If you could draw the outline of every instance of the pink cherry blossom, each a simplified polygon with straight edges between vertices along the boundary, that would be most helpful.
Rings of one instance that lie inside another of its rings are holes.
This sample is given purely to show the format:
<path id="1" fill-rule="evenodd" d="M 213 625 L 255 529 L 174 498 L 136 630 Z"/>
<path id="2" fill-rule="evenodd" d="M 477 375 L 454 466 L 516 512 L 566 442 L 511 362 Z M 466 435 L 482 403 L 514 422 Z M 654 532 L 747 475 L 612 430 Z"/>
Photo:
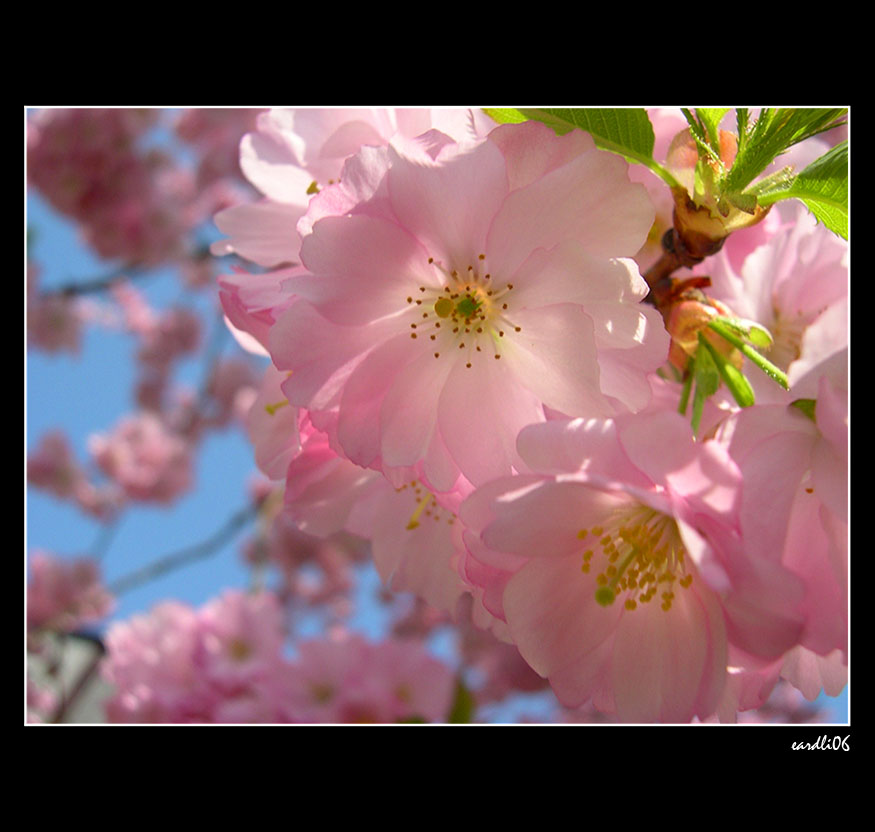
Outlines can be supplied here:
<path id="1" fill-rule="evenodd" d="M 289 722 L 286 706 L 288 665 L 282 655 L 283 633 L 281 610 L 275 598 L 267 593 L 247 594 L 230 590 L 197 610 L 171 600 L 157 605 L 152 611 L 112 625 L 106 636 L 107 655 L 101 668 L 105 679 L 114 685 L 116 691 L 106 704 L 107 716 L 112 722 L 171 723 Z"/>
<path id="2" fill-rule="evenodd" d="M 450 669 L 429 655 L 420 643 L 397 639 L 371 643 L 354 634 L 335 641 L 305 641 L 299 645 L 291 697 L 291 708 L 296 722 L 313 723 L 366 723 L 389 724 L 415 719 L 431 722 L 445 722 L 449 714 L 455 683 Z"/>
<path id="3" fill-rule="evenodd" d="M 215 216 L 216 226 L 229 238 L 213 244 L 212 251 L 218 255 L 234 253 L 265 267 L 298 262 L 300 239 L 293 229 L 306 210 L 311 194 L 339 180 L 344 161 L 365 146 L 384 146 L 396 135 L 411 137 L 419 135 L 434 127 L 459 140 L 485 135 L 492 123 L 481 111 L 464 109 L 327 109 L 273 109 L 258 116 L 257 129 L 243 137 L 240 147 L 240 165 L 247 178 L 265 197 L 259 202 L 233 206 Z"/>
<path id="4" fill-rule="evenodd" d="M 192 214 L 191 206 L 195 199 L 195 179 L 160 151 L 140 149 L 138 141 L 145 131 L 157 123 L 160 113 L 155 109 L 48 109 L 34 113 L 28 121 L 27 151 L 28 179 L 57 210 L 76 221 L 85 240 L 101 257 L 121 260 L 126 263 L 152 266 L 179 258 L 184 254 L 183 237 L 200 218 Z"/>
<path id="5" fill-rule="evenodd" d="M 550 682 L 561 703 L 573 708 L 591 699 L 596 708 L 628 722 L 682 722 L 710 716 L 722 701 L 730 638 L 756 632 L 760 652 L 773 658 L 792 646 L 800 625 L 788 600 L 773 590 L 792 574 L 781 569 L 779 578 L 741 553 L 737 518 L 741 480 L 738 470 L 718 443 L 695 444 L 681 416 L 667 411 L 609 420 L 558 420 L 526 428 L 519 437 L 520 453 L 534 472 L 498 479 L 479 488 L 460 508 L 467 554 L 459 570 L 477 589 L 476 596 L 496 635 L 515 644 L 528 663 Z M 746 613 L 727 614 L 727 598 Z"/>
<path id="6" fill-rule="evenodd" d="M 227 177 L 243 178 L 239 163 L 239 146 L 242 136 L 255 128 L 259 110 L 243 108 L 228 109 L 222 108 L 191 108 L 184 110 L 174 124 L 174 131 L 179 138 L 196 148 L 198 155 L 197 177 L 199 184 L 208 184 Z"/>
<path id="7" fill-rule="evenodd" d="M 98 564 L 90 558 L 80 558 L 72 560 L 61 559 L 42 551 L 34 551 L 29 558 L 30 577 L 27 589 L 27 616 L 28 630 L 51 630 L 69 633 L 85 624 L 100 620 L 110 612 L 114 604 L 113 598 L 102 584 Z"/>
<path id="8" fill-rule="evenodd" d="M 588 135 L 576 132 L 559 138 L 543 125 L 530 124 L 497 127 L 486 140 L 461 145 L 432 133 L 420 143 L 395 141 L 386 151 L 361 154 L 348 162 L 338 189 L 343 216 L 321 215 L 304 239 L 300 256 L 313 277 L 294 284 L 301 298 L 279 316 L 269 335 L 274 365 L 292 374 L 282 387 L 291 403 L 308 408 L 313 419 L 355 464 L 387 471 L 413 467 L 433 491 L 451 491 L 461 474 L 474 484 L 511 471 L 519 464 L 514 439 L 524 425 L 544 420 L 544 406 L 569 414 L 608 415 L 645 406 L 651 394 L 645 376 L 664 361 L 669 341 L 656 311 L 639 303 L 648 291 L 632 259 L 652 224 L 652 209 L 643 189 L 628 182 L 624 161 L 596 150 Z M 314 199 L 310 209 L 321 211 L 334 191 L 330 187 Z M 349 194 L 356 193 L 361 201 L 350 209 Z"/>
<path id="9" fill-rule="evenodd" d="M 395 485 L 377 471 L 361 468 L 332 450 L 327 436 L 315 428 L 305 412 L 300 421 L 301 451 L 287 464 L 284 511 L 304 532 L 322 537 L 344 531 L 369 541 L 374 563 L 386 587 L 396 592 L 415 592 L 439 610 L 453 611 L 466 589 L 455 568 L 454 561 L 461 549 L 461 530 L 456 514 L 460 502 L 471 486 L 461 480 L 453 492 L 437 494 L 415 478 Z"/>
<path id="10" fill-rule="evenodd" d="M 173 501 L 190 488 L 192 481 L 192 463 L 190 443 L 167 427 L 161 419 L 149 412 L 142 412 L 121 420 L 111 433 L 91 436 L 89 446 L 98 466 L 121 487 L 129 499 L 167 503 Z"/>
<path id="11" fill-rule="evenodd" d="M 41 436 L 36 447 L 29 453 L 27 461 L 27 478 L 29 484 L 47 491 L 62 499 L 70 500 L 87 513 L 101 520 L 108 520 L 124 501 L 124 494 L 116 485 L 100 486 L 93 484 L 76 459 L 65 434 L 60 431 L 51 431 Z"/>
<path id="12" fill-rule="evenodd" d="M 27 309 L 27 336 L 28 344 L 50 352 L 70 351 L 77 354 L 80 349 L 82 326 L 85 316 L 77 299 L 54 293 L 42 293 L 37 286 L 41 269 L 35 263 L 28 263 L 26 291 Z"/>
<path id="13" fill-rule="evenodd" d="M 801 204 L 795 207 L 793 222 L 785 224 L 746 256 L 738 272 L 733 266 L 728 252 L 721 251 L 696 269 L 711 276 L 712 284 L 706 293 L 729 306 L 736 317 L 754 321 L 767 328 L 775 340 L 772 346 L 763 352 L 771 362 L 790 375 L 791 381 L 801 373 L 847 345 L 849 326 L 849 245 L 815 220 Z M 759 403 L 788 401 L 796 397 L 792 392 L 789 399 L 776 385 L 762 374 L 752 370 L 747 373 Z M 743 238 L 749 229 L 736 235 Z"/>
<path id="14" fill-rule="evenodd" d="M 805 622 L 798 644 L 824 657 L 835 649 L 847 654 L 848 596 L 848 436 L 847 350 L 842 350 L 802 378 L 792 387 L 798 397 L 814 401 L 812 418 L 794 405 L 758 405 L 736 414 L 721 427 L 717 435 L 739 467 L 745 480 L 740 513 L 741 526 L 748 554 L 771 564 L 780 564 L 800 579 L 805 591 L 796 599 L 796 608 Z"/>

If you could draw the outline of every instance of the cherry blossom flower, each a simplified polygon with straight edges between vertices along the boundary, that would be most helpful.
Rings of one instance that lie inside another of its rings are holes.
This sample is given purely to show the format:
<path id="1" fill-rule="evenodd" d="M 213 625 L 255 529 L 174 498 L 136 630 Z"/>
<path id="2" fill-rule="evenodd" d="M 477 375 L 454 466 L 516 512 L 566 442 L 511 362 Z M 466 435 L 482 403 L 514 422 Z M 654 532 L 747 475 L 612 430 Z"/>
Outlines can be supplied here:
<path id="1" fill-rule="evenodd" d="M 50 352 L 69 351 L 73 353 L 79 353 L 81 342 L 82 326 L 85 316 L 77 299 L 54 293 L 41 293 L 38 287 L 40 269 L 37 264 L 29 263 L 27 270 L 26 296 L 27 304 L 27 336 L 28 344 Z"/>
<path id="2" fill-rule="evenodd" d="M 70 500 L 87 513 L 101 520 L 108 520 L 124 501 L 124 494 L 116 485 L 100 486 L 93 484 L 75 458 L 66 435 L 59 431 L 50 431 L 42 436 L 27 460 L 27 478 L 29 484 L 47 491 L 62 499 Z"/>
<path id="3" fill-rule="evenodd" d="M 414 720 L 429 722 L 445 722 L 449 714 L 455 683 L 451 669 L 429 655 L 420 642 L 397 639 L 371 643 L 358 636 L 351 635 L 334 641 L 306 641 L 300 644 L 294 670 L 291 707 L 296 723 L 365 723 L 388 724 Z"/>
<path id="4" fill-rule="evenodd" d="M 748 554 L 772 564 L 779 564 L 801 579 L 805 591 L 796 599 L 796 606 L 805 623 L 798 644 L 824 657 L 836 649 L 847 655 L 848 599 L 848 419 L 847 350 L 841 350 L 798 380 L 791 390 L 806 404 L 806 409 L 787 405 L 759 405 L 744 410 L 727 420 L 718 431 L 716 439 L 724 444 L 745 478 L 739 518 Z"/>
<path id="5" fill-rule="evenodd" d="M 311 195 L 339 180 L 344 161 L 364 146 L 385 146 L 394 135 L 414 137 L 434 127 L 460 140 L 485 134 L 493 122 L 480 111 L 463 109 L 273 109 L 258 116 L 256 130 L 244 136 L 240 146 L 240 165 L 246 177 L 265 197 L 259 202 L 233 206 L 215 216 L 216 226 L 229 237 L 214 244 L 211 250 L 218 255 L 234 253 L 265 267 L 298 262 L 300 239 L 293 229 L 306 210 Z"/>
<path id="6" fill-rule="evenodd" d="M 543 125 L 529 124 L 497 127 L 486 140 L 460 145 L 433 131 L 420 142 L 396 141 L 387 149 L 364 151 L 347 163 L 340 183 L 313 198 L 308 216 L 318 216 L 302 243 L 301 258 L 312 277 L 302 276 L 287 287 L 301 296 L 277 318 L 268 341 L 275 366 L 291 375 L 282 387 L 290 403 L 308 408 L 315 425 L 326 432 L 353 463 L 386 471 L 416 467 L 420 479 L 436 491 L 451 491 L 461 475 L 476 484 L 511 471 L 519 464 L 514 439 L 524 425 L 543 420 L 545 406 L 569 415 L 603 416 L 644 407 L 651 393 L 645 376 L 664 361 L 669 343 L 658 312 L 639 303 L 648 290 L 631 258 L 646 236 L 654 214 L 643 187 L 629 184 L 623 160 L 595 149 L 589 136 L 578 131 L 559 138 Z M 342 206 L 342 215 L 332 216 L 325 207 Z"/>
<path id="7" fill-rule="evenodd" d="M 110 434 L 93 435 L 89 441 L 90 450 L 100 468 L 120 486 L 129 499 L 142 501 L 171 502 L 188 490 L 192 483 L 192 463 L 190 443 L 169 429 L 160 418 L 149 412 L 142 412 L 122 420 Z"/>
<path id="8" fill-rule="evenodd" d="M 681 416 L 665 411 L 607 420 L 556 420 L 524 429 L 519 438 L 520 452 L 534 472 L 501 478 L 479 488 L 460 508 L 467 553 L 459 572 L 477 588 L 476 595 L 497 636 L 516 645 L 527 662 L 550 682 L 562 705 L 576 707 L 591 699 L 596 708 L 627 722 L 682 722 L 710 716 L 722 701 L 730 636 L 756 633 L 760 652 L 774 658 L 793 645 L 799 626 L 788 600 L 774 590 L 792 575 L 783 569 L 778 576 L 741 554 L 737 515 L 741 479 L 737 468 L 718 443 L 694 443 Z M 735 599 L 744 613 L 729 617 L 725 599 Z"/>
<path id="9" fill-rule="evenodd" d="M 847 345 L 849 325 L 849 245 L 815 220 L 802 205 L 795 207 L 793 222 L 782 224 L 765 242 L 747 254 L 737 272 L 727 252 L 721 251 L 695 270 L 708 273 L 713 283 L 706 293 L 728 306 L 737 317 L 754 321 L 769 330 L 775 342 L 764 353 L 771 362 L 790 375 L 791 382 L 805 371 Z M 746 373 L 755 391 L 757 403 L 785 402 L 797 397 L 791 392 L 789 396 L 762 374 L 753 372 Z"/>
<path id="10" fill-rule="evenodd" d="M 28 630 L 52 630 L 62 632 L 72 632 L 87 623 L 97 621 L 108 615 L 114 604 L 113 598 L 101 583 L 99 564 L 89 558 L 67 560 L 55 557 L 44 551 L 34 551 L 29 558 L 30 577 L 27 589 L 27 618 Z"/>
<path id="11" fill-rule="evenodd" d="M 465 590 L 452 562 L 462 547 L 456 513 L 461 500 L 472 488 L 461 479 L 453 492 L 436 494 L 407 471 L 399 472 L 411 478 L 394 484 L 377 471 L 361 468 L 332 449 L 329 437 L 314 426 L 308 412 L 289 405 L 280 386 L 285 375 L 269 367 L 248 420 L 257 463 L 265 475 L 276 480 L 285 479 L 284 508 L 286 519 L 305 535 L 325 539 L 344 531 L 369 541 L 375 564 L 387 587 L 393 590 L 415 592 L 441 610 L 452 610 Z"/>
<path id="12" fill-rule="evenodd" d="M 286 707 L 288 665 L 282 655 L 283 634 L 281 608 L 270 593 L 248 594 L 231 590 L 198 610 L 177 602 L 163 602 L 148 613 L 111 625 L 106 637 L 107 655 L 101 667 L 104 678 L 115 686 L 115 692 L 106 705 L 107 716 L 112 722 L 171 723 L 289 722 Z"/>

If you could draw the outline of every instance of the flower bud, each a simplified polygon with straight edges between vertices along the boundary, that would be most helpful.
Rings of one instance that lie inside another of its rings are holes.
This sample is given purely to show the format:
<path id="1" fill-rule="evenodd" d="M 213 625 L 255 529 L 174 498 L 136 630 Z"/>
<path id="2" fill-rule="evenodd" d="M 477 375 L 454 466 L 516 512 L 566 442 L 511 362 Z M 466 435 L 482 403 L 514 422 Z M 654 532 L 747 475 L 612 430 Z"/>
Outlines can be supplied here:
<path id="1" fill-rule="evenodd" d="M 737 139 L 734 134 L 720 129 L 720 159 L 700 156 L 695 140 L 688 128 L 675 136 L 667 152 L 667 166 L 683 187 L 673 188 L 674 210 L 674 226 L 681 250 L 679 254 L 685 255 L 691 265 L 717 252 L 728 235 L 734 231 L 755 224 L 765 217 L 769 209 L 758 205 L 753 197 L 742 200 L 740 195 L 730 199 L 723 194 L 722 187 L 726 175 L 734 162 L 737 150 Z"/>
<path id="2" fill-rule="evenodd" d="M 743 357 L 738 350 L 711 330 L 708 325 L 710 321 L 718 317 L 732 317 L 732 312 L 723 304 L 696 291 L 697 298 L 689 297 L 673 305 L 667 324 L 667 328 L 672 338 L 669 359 L 674 366 L 683 371 L 687 365 L 689 357 L 693 357 L 699 346 L 698 336 L 700 331 L 711 345 L 735 367 L 740 370 L 742 365 Z"/>

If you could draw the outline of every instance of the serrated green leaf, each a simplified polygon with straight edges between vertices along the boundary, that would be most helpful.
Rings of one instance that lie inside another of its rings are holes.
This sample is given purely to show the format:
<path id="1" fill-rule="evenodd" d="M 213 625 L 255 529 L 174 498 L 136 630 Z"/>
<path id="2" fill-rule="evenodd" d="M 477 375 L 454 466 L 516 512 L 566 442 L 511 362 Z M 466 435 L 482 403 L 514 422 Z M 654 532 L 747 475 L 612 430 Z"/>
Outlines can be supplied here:
<path id="1" fill-rule="evenodd" d="M 644 108 L 520 108 L 514 112 L 528 119 L 541 122 L 551 127 L 557 134 L 562 135 L 578 128 L 590 133 L 599 148 L 619 154 L 631 162 L 645 165 L 671 187 L 681 187 L 673 175 L 662 165 L 653 159 L 654 131 Z M 509 120 L 516 117 L 513 113 L 502 111 L 501 116 Z"/>
<path id="2" fill-rule="evenodd" d="M 725 199 L 733 206 L 739 210 L 752 215 L 755 214 L 757 203 L 757 197 L 749 193 L 743 193 L 739 194 L 725 194 Z"/>
<path id="3" fill-rule="evenodd" d="M 681 108 L 682 112 L 690 126 L 690 133 L 696 144 L 699 154 L 700 161 L 707 158 L 717 162 L 720 162 L 719 147 L 719 140 L 717 146 L 716 153 L 710 144 L 705 125 L 687 108 Z"/>
<path id="4" fill-rule="evenodd" d="M 742 153 L 747 143 L 749 124 L 749 112 L 748 108 L 736 108 L 736 126 L 738 143 L 737 148 L 737 154 Z"/>
<path id="5" fill-rule="evenodd" d="M 747 187 L 744 193 L 757 196 L 770 191 L 779 190 L 790 186 L 797 175 L 791 166 L 787 166 L 753 183 Z"/>
<path id="6" fill-rule="evenodd" d="M 719 126 L 722 120 L 731 108 L 696 108 L 696 114 L 704 126 L 707 132 L 709 143 L 716 153 L 720 155 L 720 149 Z"/>
<path id="7" fill-rule="evenodd" d="M 768 205 L 782 199 L 793 198 L 800 199 L 818 219 L 834 232 L 846 239 L 848 238 L 848 142 L 844 141 L 813 162 L 796 176 L 793 180 L 783 185 L 777 184 L 757 197 L 762 205 Z"/>
<path id="8" fill-rule="evenodd" d="M 847 113 L 847 108 L 764 108 L 756 122 L 747 134 L 747 139 L 739 149 L 734 163 L 725 180 L 725 191 L 735 193 L 745 191 L 748 185 L 779 155 L 795 144 L 842 123 L 839 119 Z"/>
<path id="9" fill-rule="evenodd" d="M 638 158 L 651 158 L 655 139 L 653 129 L 646 111 L 642 108 L 559 108 L 525 109 L 519 111 L 530 118 L 549 124 L 557 132 L 567 132 L 576 127 L 589 132 L 598 144 L 604 143 L 616 152 L 629 153 Z"/>

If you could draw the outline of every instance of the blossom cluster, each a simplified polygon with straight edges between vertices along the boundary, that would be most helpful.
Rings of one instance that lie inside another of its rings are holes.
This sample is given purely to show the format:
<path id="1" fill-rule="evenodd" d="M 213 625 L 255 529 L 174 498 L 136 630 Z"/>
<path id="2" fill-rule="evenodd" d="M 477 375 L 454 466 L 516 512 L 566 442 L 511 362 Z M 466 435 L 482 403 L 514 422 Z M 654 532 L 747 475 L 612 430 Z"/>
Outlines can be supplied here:
<path id="1" fill-rule="evenodd" d="M 733 231 L 690 276 L 706 289 L 657 309 L 645 276 L 663 229 L 671 227 L 661 182 L 649 182 L 579 129 L 560 135 L 539 122 L 495 125 L 476 110 L 394 111 L 271 110 L 241 142 L 241 168 L 263 197 L 218 214 L 215 223 L 226 236 L 212 251 L 247 258 L 262 268 L 225 275 L 220 281 L 224 312 L 240 343 L 272 359 L 248 419 L 256 460 L 265 475 L 284 485 L 284 517 L 310 536 L 352 534 L 369 541 L 376 567 L 390 590 L 412 592 L 454 619 L 466 607 L 476 627 L 515 649 L 567 708 L 589 705 L 609 718 L 632 723 L 727 719 L 764 704 L 782 678 L 809 696 L 840 690 L 847 673 L 848 245 L 794 204 L 776 207 L 752 227 Z M 723 388 L 708 399 L 697 425 L 682 416 L 683 370 L 699 345 L 750 376 L 757 400 L 742 407 Z M 786 390 L 755 374 L 741 354 L 704 331 L 715 314 L 741 319 L 770 333 L 770 360 L 790 379 Z M 663 113 L 652 113 L 658 144 L 681 183 L 688 179 L 690 131 Z M 735 139 L 727 133 L 724 162 L 733 163 Z"/>
<path id="2" fill-rule="evenodd" d="M 563 132 L 535 120 L 497 124 L 501 112 L 459 108 L 343 109 L 45 110 L 28 114 L 27 184 L 79 230 L 83 242 L 108 265 L 104 276 L 61 283 L 39 259 L 39 227 L 28 241 L 27 347 L 80 361 L 101 337 L 127 343 L 117 356 L 133 358 L 130 411 L 80 437 L 89 461 L 80 463 L 72 435 L 52 425 L 28 447 L 27 483 L 97 521 L 96 541 L 67 556 L 40 542 L 29 552 L 27 721 L 80 721 L 96 692 L 101 719 L 118 723 L 389 723 L 502 721 L 515 694 L 526 694 L 516 721 L 674 723 L 818 720 L 807 701 L 841 692 L 848 681 L 849 246 L 793 199 L 751 211 L 717 202 L 702 171 L 702 147 L 680 109 L 647 110 L 664 178 L 609 151 L 580 128 Z M 227 428 L 247 433 L 260 474 L 244 488 L 248 504 L 225 517 L 212 505 L 209 535 L 193 525 L 176 548 L 157 525 L 142 547 L 161 547 L 141 569 L 115 531 L 139 507 L 157 519 L 169 505 L 185 511 L 205 472 L 198 455 Z M 252 588 L 159 602 L 133 616 L 117 603 L 127 591 L 217 553 L 233 541 Z M 830 132 L 790 147 L 764 174 L 807 167 L 836 141 Z M 733 113 L 712 134 L 714 169 L 730 170 L 742 149 Z M 100 648 L 78 681 L 67 679 L 66 657 L 75 643 Z M 29 401 L 42 422 L 72 416 L 58 388 L 50 403 Z M 362 605 L 378 605 L 381 640 L 356 635 Z M 198 388 L 179 382 L 197 363 Z M 105 384 L 87 372 L 70 383 Z"/>
<path id="3" fill-rule="evenodd" d="M 109 655 L 102 672 L 117 690 L 106 706 L 110 722 L 164 723 L 393 723 L 411 721 L 442 722 L 447 716 L 453 699 L 454 678 L 451 670 L 428 654 L 419 643 L 393 639 L 374 644 L 354 635 L 339 636 L 333 641 L 303 641 L 295 658 L 287 658 L 283 653 L 284 629 L 281 606 L 273 594 L 229 591 L 198 610 L 177 602 L 163 602 L 148 613 L 111 626 L 106 638 Z"/>

